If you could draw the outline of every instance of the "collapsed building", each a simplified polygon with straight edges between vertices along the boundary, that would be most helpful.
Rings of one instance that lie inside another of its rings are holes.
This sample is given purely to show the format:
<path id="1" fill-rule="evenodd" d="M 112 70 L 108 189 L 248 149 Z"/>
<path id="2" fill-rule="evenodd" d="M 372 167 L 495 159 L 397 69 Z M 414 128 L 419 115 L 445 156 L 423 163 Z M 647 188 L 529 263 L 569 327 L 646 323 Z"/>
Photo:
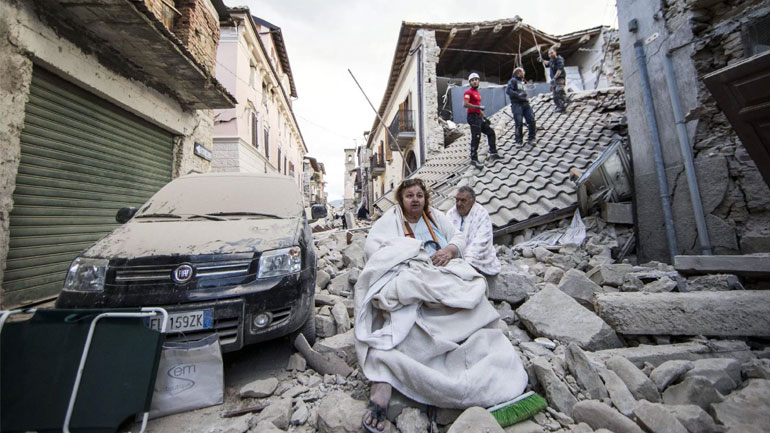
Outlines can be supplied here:
<path id="1" fill-rule="evenodd" d="M 525 24 L 519 16 L 509 19 L 471 23 L 438 24 L 416 23 L 402 23 L 385 93 L 360 155 L 363 162 L 360 172 L 346 174 L 360 179 L 357 189 L 361 190 L 359 203 L 366 203 L 370 211 L 380 208 L 377 203 L 405 177 L 424 165 L 443 150 L 456 136 L 453 125 L 464 122 L 464 110 L 456 107 L 467 87 L 467 75 L 474 70 L 481 75 L 483 92 L 494 92 L 486 111 L 489 115 L 509 104 L 503 90 L 515 67 L 522 66 L 532 84 L 527 91 L 532 95 L 548 91 L 547 72 L 538 59 L 550 46 L 555 46 L 566 60 L 568 77 L 574 91 L 618 86 L 622 81 L 616 32 L 606 27 L 597 27 L 560 36 L 550 35 Z"/>

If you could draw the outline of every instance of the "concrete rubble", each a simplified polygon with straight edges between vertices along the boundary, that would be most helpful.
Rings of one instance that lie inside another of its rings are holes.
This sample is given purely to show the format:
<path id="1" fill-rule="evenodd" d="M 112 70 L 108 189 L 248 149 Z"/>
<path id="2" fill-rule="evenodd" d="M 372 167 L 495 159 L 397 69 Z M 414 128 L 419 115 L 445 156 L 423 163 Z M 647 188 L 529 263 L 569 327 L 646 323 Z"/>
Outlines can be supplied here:
<path id="1" fill-rule="evenodd" d="M 597 217 L 586 217 L 587 237 L 581 246 L 543 246 L 518 250 L 514 245 L 496 245 L 504 271 L 490 282 L 489 298 L 501 316 L 499 324 L 521 356 L 530 377 L 530 388 L 547 398 L 549 409 L 526 421 L 501 430 L 479 407 L 464 411 L 439 409 L 437 421 L 441 432 L 499 431 L 512 432 L 690 432 L 743 431 L 746 420 L 765 419 L 770 407 L 770 350 L 767 345 L 769 292 L 752 288 L 735 275 L 685 277 L 668 265 L 659 263 L 636 264 L 633 256 L 617 264 L 611 255 L 618 252 L 618 232 L 625 236 L 627 228 L 608 224 Z M 301 335 L 295 342 L 298 352 L 292 355 L 286 369 L 286 378 L 270 393 L 273 381 L 248 384 L 240 394 L 244 401 L 270 404 L 261 413 L 246 415 L 251 431 L 330 432 L 359 432 L 368 397 L 368 382 L 358 367 L 354 348 L 352 287 L 363 266 L 364 231 L 333 231 L 315 235 L 319 267 L 325 274 L 316 288 L 316 343 L 311 347 Z M 425 432 L 430 423 L 425 406 L 394 392 L 389 409 L 387 432 Z M 559 223 L 552 223 L 541 230 L 559 228 Z M 770 431 L 770 425 L 762 425 L 759 431 Z"/>

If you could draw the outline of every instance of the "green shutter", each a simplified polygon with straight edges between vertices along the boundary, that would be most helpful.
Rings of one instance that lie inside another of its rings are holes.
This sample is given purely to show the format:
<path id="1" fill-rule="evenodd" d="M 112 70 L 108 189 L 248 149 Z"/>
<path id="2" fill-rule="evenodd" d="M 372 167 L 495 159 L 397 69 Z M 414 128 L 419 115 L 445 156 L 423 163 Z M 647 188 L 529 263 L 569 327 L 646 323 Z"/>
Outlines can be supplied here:
<path id="1" fill-rule="evenodd" d="M 55 296 L 61 288 L 70 262 L 83 250 L 116 227 L 115 214 L 120 207 L 141 205 L 155 192 L 171 180 L 173 135 L 37 67 L 34 72 L 21 137 L 21 158 L 13 196 L 14 206 L 10 215 L 10 240 L 3 285 L 3 305 L 8 307 Z"/>

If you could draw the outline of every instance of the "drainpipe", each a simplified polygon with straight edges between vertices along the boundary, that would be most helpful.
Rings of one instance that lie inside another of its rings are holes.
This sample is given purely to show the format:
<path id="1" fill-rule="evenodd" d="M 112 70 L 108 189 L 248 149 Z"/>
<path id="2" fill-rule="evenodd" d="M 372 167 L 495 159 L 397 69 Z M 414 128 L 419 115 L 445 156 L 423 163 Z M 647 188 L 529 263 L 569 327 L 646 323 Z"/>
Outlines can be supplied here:
<path id="1" fill-rule="evenodd" d="M 655 163 L 659 186 L 661 203 L 663 210 L 665 227 L 670 259 L 670 263 L 674 263 L 674 258 L 678 251 L 676 235 L 668 190 L 667 181 L 662 153 L 662 148 L 659 137 L 659 131 L 655 115 L 654 103 L 651 91 L 648 73 L 646 65 L 646 58 L 642 41 L 638 40 L 634 44 L 642 85 L 650 137 L 652 144 Z"/>
<path id="2" fill-rule="evenodd" d="M 663 61 L 668 88 L 675 119 L 681 151 L 684 161 L 685 168 L 698 236 L 703 255 L 712 255 L 712 250 L 704 213 L 693 161 L 693 157 L 689 139 L 686 128 L 678 91 L 676 83 L 676 79 L 671 59 L 671 52 L 669 51 L 664 57 Z"/>

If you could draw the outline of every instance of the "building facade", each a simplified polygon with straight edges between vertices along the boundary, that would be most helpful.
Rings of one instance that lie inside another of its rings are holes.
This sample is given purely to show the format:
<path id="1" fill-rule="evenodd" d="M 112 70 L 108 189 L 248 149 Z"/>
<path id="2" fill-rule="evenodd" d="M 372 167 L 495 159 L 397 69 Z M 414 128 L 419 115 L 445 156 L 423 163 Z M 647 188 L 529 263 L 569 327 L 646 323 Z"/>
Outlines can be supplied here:
<path id="1" fill-rule="evenodd" d="M 325 187 L 326 183 L 324 179 L 325 174 L 325 168 L 323 163 L 319 163 L 314 157 L 305 156 L 303 163 L 303 195 L 305 202 L 305 206 L 308 207 L 317 204 L 327 205 Z"/>
<path id="2" fill-rule="evenodd" d="M 248 8 L 234 8 L 229 11 L 233 20 L 232 25 L 223 26 L 217 56 L 217 77 L 230 92 L 236 96 L 238 102 L 235 108 L 217 111 L 214 130 L 213 171 L 231 171 L 284 174 L 293 178 L 302 187 L 303 161 L 307 149 L 292 109 L 292 98 L 296 98 L 297 94 L 285 46 L 280 28 L 251 15 Z"/>
<path id="3" fill-rule="evenodd" d="M 116 3 L 1 0 L 0 5 L 0 56 L 3 73 L 0 77 L 0 247 L 0 304 L 5 308 L 34 303 L 57 296 L 72 259 L 93 242 L 116 227 L 115 214 L 119 208 L 139 205 L 175 176 L 209 171 L 214 109 L 232 107 L 235 100 L 214 78 L 214 59 L 220 19 L 227 19 L 227 10 L 220 0 L 177 0 L 175 8 L 160 0 L 134 0 Z"/>

